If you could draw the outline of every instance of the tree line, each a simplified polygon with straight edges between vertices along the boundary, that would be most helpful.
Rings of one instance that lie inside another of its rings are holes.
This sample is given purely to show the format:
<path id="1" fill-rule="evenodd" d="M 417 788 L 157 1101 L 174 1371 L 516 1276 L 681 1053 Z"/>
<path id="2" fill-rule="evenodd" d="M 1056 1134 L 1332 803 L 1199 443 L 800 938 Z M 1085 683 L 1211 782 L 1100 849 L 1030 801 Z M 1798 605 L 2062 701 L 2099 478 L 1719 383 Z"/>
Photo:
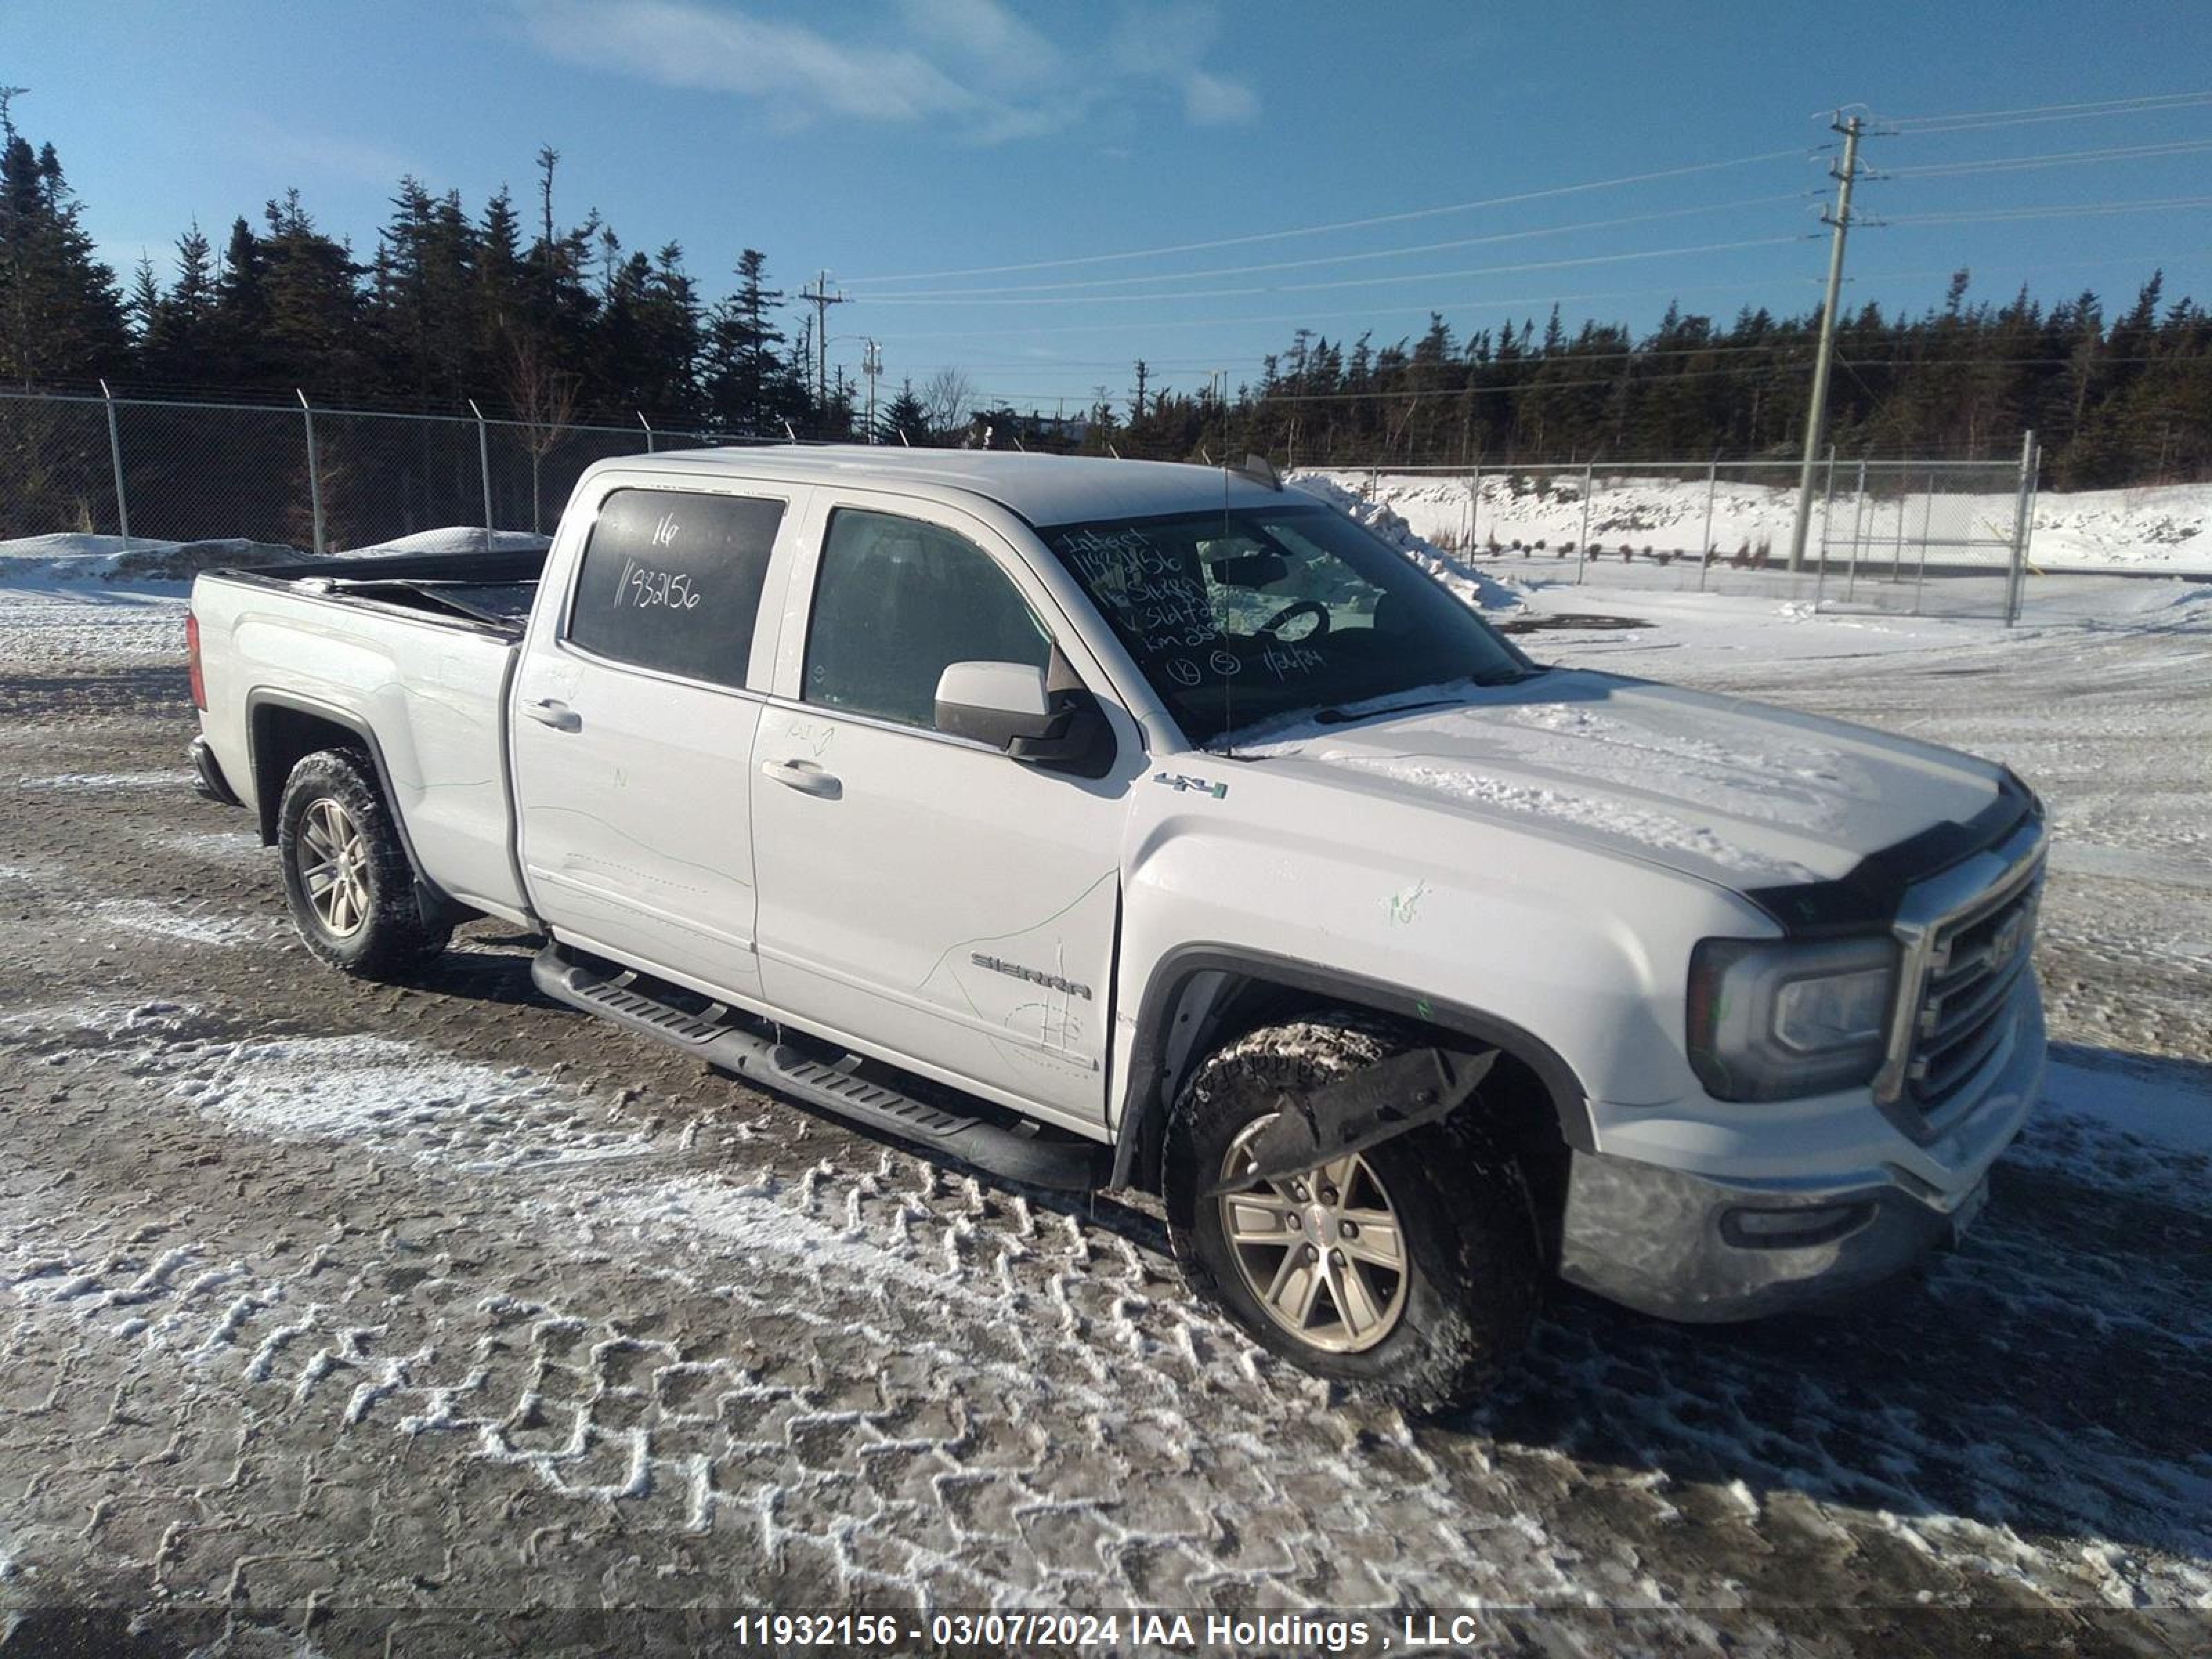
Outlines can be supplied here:
<path id="1" fill-rule="evenodd" d="M 1540 331 L 1533 318 L 1459 338 L 1440 314 L 1417 341 L 1333 340 L 1300 330 L 1286 351 L 1269 357 L 1257 382 L 1232 394 L 1163 392 L 1120 409 L 1097 399 L 1089 441 L 1124 454 L 1259 453 L 1302 465 L 1435 464 L 1790 457 L 1802 445 L 1820 315 L 1778 318 L 1764 308 L 1744 308 L 1725 324 L 1672 307 L 1649 335 L 1592 320 L 1569 333 L 1555 309 Z M 2091 291 L 2045 307 L 2024 289 L 2002 304 L 1969 301 L 1967 271 L 1957 272 L 1941 304 L 1917 314 L 1869 305 L 1838 318 L 1828 434 L 1842 455 L 2004 459 L 2016 453 L 2024 430 L 2039 434 L 2047 488 L 2087 489 L 2212 478 L 2212 316 L 2189 298 L 2169 301 L 2155 272 L 2117 316 Z"/>
<path id="2" fill-rule="evenodd" d="M 0 380 L 29 389 L 81 389 L 102 376 L 115 388 L 191 398 L 287 398 L 299 387 L 321 404 L 455 413 L 470 400 L 552 435 L 581 422 L 655 424 L 735 437 L 866 437 L 857 387 L 838 369 L 817 383 L 813 320 L 770 280 L 764 254 L 746 249 L 725 293 L 711 300 L 674 242 L 633 249 L 595 210 L 574 221 L 557 211 L 558 151 L 543 148 L 526 204 L 502 189 L 472 213 L 459 195 L 403 179 L 367 258 L 320 228 L 295 191 L 234 222 L 218 245 L 197 224 L 183 232 L 167 270 L 143 261 L 127 282 L 100 260 L 55 150 L 21 134 L 0 90 Z M 1450 464 L 1789 455 L 1800 442 L 1819 319 L 1746 307 L 1724 323 L 1674 307 L 1648 334 L 1609 323 L 1522 319 L 1462 336 L 1439 314 L 1418 339 L 1332 338 L 1301 329 L 1249 385 L 1157 390 L 1141 361 L 1125 396 L 1099 387 L 1079 419 L 977 404 L 957 368 L 886 396 L 872 434 L 889 442 L 982 442 L 1186 459 L 1263 454 L 1290 464 Z M 2038 431 L 2050 488 L 2094 488 L 2212 477 L 2212 316 L 2153 275 L 2117 313 L 2091 291 L 2046 306 L 2024 290 L 2000 304 L 1972 298 L 1961 270 L 1940 303 L 1915 314 L 1869 305 L 1839 319 L 1830 431 L 1840 453 L 1998 458 Z"/>

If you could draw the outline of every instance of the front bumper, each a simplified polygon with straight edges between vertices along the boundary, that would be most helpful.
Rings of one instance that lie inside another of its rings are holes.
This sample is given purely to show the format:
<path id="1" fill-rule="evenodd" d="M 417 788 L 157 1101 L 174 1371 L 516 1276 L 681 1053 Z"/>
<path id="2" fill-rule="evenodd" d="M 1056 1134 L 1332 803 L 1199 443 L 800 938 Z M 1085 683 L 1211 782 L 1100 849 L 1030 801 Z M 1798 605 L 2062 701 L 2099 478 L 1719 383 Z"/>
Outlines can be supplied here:
<path id="1" fill-rule="evenodd" d="M 1930 1140 L 1913 1141 L 1891 1129 L 1893 1155 L 1866 1169 L 1824 1176 L 1763 1176 L 1741 1170 L 1743 1145 L 1726 1173 L 1679 1168 L 1615 1152 L 1573 1152 L 1562 1231 L 1559 1269 L 1562 1278 L 1643 1312 L 1692 1323 L 1741 1321 L 1844 1297 L 1905 1271 L 1954 1238 L 1986 1195 L 1989 1168 L 2016 1136 L 2039 1091 L 2045 1054 L 2041 1004 L 2030 978 L 2003 1050 Z M 1792 1167 L 1791 1124 L 1777 1121 L 1769 1168 Z M 1869 1100 L 1863 1109 L 1876 1123 L 1883 1121 Z"/>

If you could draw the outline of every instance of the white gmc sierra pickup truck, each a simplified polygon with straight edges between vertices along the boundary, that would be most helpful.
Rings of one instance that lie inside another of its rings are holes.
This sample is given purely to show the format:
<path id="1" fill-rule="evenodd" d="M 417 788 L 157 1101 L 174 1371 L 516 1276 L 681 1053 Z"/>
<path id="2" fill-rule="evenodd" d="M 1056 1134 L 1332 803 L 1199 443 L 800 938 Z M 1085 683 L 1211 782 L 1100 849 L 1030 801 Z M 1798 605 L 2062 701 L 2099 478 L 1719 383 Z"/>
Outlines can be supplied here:
<path id="1" fill-rule="evenodd" d="M 1425 1408 L 1468 1396 L 1513 1352 L 1551 1275 L 1677 1320 L 1739 1320 L 1858 1288 L 1905 1269 L 1963 1228 L 2037 1095 L 2045 1042 L 2030 949 L 2045 842 L 2036 798 L 2002 766 L 1815 717 L 1530 659 L 1396 550 L 1268 471 L 992 453 L 780 449 L 663 454 L 594 465 L 544 553 L 325 559 L 199 579 L 189 630 L 202 789 L 255 812 L 307 945 L 354 974 L 419 974 L 459 921 L 489 915 L 543 939 L 533 975 L 544 994 L 850 1121 L 1022 1183 L 1158 1191 L 1184 1271 L 1255 1339 L 1309 1369 Z"/>

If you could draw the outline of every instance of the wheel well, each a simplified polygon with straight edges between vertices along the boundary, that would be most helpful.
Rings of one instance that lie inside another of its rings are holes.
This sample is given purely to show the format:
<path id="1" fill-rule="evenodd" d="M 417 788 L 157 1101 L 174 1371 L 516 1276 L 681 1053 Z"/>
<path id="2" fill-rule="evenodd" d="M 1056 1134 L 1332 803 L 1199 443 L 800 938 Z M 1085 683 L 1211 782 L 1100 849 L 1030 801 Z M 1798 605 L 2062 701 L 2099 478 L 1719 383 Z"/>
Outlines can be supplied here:
<path id="1" fill-rule="evenodd" d="M 307 755 L 328 749 L 349 749 L 374 759 L 368 743 L 357 731 L 333 719 L 287 706 L 264 703 L 252 712 L 250 751 L 259 832 L 264 846 L 276 843 L 277 817 L 283 788 L 294 768 Z"/>
<path id="2" fill-rule="evenodd" d="M 1200 967 L 1185 974 L 1139 1025 L 1132 1088 L 1121 1139 L 1128 1168 L 1116 1176 L 1155 1192 L 1161 1187 L 1169 1109 L 1183 1082 L 1206 1056 L 1248 1031 L 1335 1009 L 1358 1009 L 1431 1035 L 1437 1045 L 1464 1049 L 1496 1048 L 1498 1057 L 1469 1105 L 1522 1163 L 1549 1248 L 1563 1210 L 1571 1134 L 1584 1121 L 1585 1102 L 1563 1063 L 1536 1041 L 1467 1009 L 1437 1010 L 1434 1005 L 1374 987 L 1332 985 L 1273 975 L 1266 970 Z"/>

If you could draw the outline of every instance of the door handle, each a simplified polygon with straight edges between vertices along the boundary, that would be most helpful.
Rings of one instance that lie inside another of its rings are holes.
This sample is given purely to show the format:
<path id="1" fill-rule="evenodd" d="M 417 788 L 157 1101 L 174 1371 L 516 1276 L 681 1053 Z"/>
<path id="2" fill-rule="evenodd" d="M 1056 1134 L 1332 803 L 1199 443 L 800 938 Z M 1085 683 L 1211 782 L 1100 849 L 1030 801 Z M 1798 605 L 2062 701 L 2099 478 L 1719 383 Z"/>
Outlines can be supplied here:
<path id="1" fill-rule="evenodd" d="M 525 713 L 538 722 L 562 732 L 574 732 L 581 729 L 581 717 L 565 703 L 556 699 L 545 698 L 525 705 Z"/>
<path id="2" fill-rule="evenodd" d="M 762 763 L 761 770 L 763 775 L 786 787 L 817 798 L 834 800 L 842 797 L 842 782 L 837 777 L 811 761 L 772 759 Z"/>

